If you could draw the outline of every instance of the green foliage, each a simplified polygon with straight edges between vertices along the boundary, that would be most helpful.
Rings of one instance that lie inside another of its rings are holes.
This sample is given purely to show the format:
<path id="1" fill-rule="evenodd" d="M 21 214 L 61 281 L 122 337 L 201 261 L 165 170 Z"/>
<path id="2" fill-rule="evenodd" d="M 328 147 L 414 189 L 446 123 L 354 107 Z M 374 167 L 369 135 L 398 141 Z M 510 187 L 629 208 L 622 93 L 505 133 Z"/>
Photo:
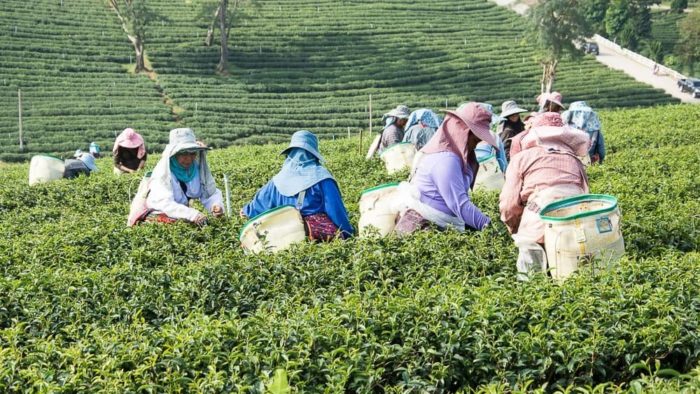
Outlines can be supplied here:
<path id="1" fill-rule="evenodd" d="M 619 44 L 631 50 L 636 50 L 641 40 L 648 37 L 651 33 L 651 12 L 649 8 L 650 5 L 660 3 L 660 0 L 612 0 L 606 13 L 605 20 L 606 32 L 608 36 Z"/>
<path id="2" fill-rule="evenodd" d="M 582 15 L 587 21 L 587 23 L 590 27 L 592 32 L 598 34 L 605 35 L 605 17 L 607 9 L 610 3 L 610 0 L 582 0 L 580 6 Z"/>
<path id="3" fill-rule="evenodd" d="M 424 232 L 400 239 L 357 239 L 320 245 L 304 244 L 277 255 L 244 255 L 236 238 L 244 222 L 237 217 L 213 221 L 203 229 L 183 224 L 124 227 L 130 199 L 138 184 L 138 178 L 111 175 L 109 158 L 97 160 L 102 171 L 85 178 L 27 187 L 27 165 L 4 165 L 0 201 L 0 251 L 0 392 L 264 392 L 271 387 L 285 388 L 276 370 L 285 370 L 291 392 L 327 393 L 358 392 L 585 392 L 696 388 L 700 343 L 700 265 L 698 217 L 700 211 L 699 136 L 700 108 L 691 104 L 656 108 L 600 112 L 608 151 L 605 165 L 588 169 L 592 192 L 616 195 L 621 206 L 627 255 L 613 270 L 594 276 L 576 275 L 560 286 L 543 277 L 524 284 L 514 281 L 516 249 L 498 217 L 496 193 L 472 193 L 474 202 L 495 221 L 484 233 Z M 238 147 L 210 152 L 210 164 L 221 187 L 224 172 L 231 178 L 234 212 L 281 167 L 280 145 Z M 355 138 L 321 142 L 321 150 L 338 181 L 353 224 L 358 222 L 358 199 L 362 189 L 398 179 L 386 175 L 379 161 L 365 161 Z M 155 166 L 156 155 L 149 157 L 148 167 Z"/>
<path id="4" fill-rule="evenodd" d="M 676 47 L 676 53 L 687 69 L 692 73 L 694 73 L 696 64 L 700 59 L 700 12 L 695 8 L 680 24 L 680 39 L 678 44 Z"/>
<path id="5" fill-rule="evenodd" d="M 651 35 L 652 39 L 661 43 L 664 56 L 673 54 L 675 47 L 679 40 L 679 24 L 686 16 L 686 14 L 681 14 L 664 11 L 652 12 L 652 31 Z M 664 62 L 665 65 L 671 67 L 673 66 Z"/>
<path id="6" fill-rule="evenodd" d="M 579 54 L 572 42 L 581 40 L 590 35 L 590 27 L 581 13 L 578 0 L 552 0 L 554 1 L 539 2 L 527 12 L 530 19 L 530 33 L 537 46 L 547 52 L 548 56 L 560 59 L 565 53 L 574 54 Z"/>
<path id="7" fill-rule="evenodd" d="M 663 47 L 660 41 L 652 40 L 648 40 L 644 42 L 644 47 L 643 54 L 658 63 L 661 63 L 663 60 Z"/>
<path id="8" fill-rule="evenodd" d="M 672 0 L 671 3 L 671 10 L 677 13 L 682 13 L 688 6 L 688 0 Z"/>

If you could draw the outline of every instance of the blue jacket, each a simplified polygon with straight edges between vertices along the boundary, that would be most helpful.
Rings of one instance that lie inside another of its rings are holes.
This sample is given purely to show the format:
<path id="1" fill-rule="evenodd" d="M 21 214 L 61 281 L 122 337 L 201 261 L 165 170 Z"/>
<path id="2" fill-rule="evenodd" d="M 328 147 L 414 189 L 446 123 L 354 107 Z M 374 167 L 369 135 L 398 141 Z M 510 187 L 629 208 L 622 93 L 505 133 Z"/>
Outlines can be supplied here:
<path id="1" fill-rule="evenodd" d="M 328 178 L 321 181 L 306 190 L 306 194 L 301 209 L 301 215 L 306 216 L 319 213 L 325 213 L 342 232 L 344 237 L 350 236 L 354 234 L 354 230 L 349 221 L 347 211 L 343 203 L 339 188 L 333 179 Z M 285 196 L 280 193 L 272 181 L 268 181 L 255 195 L 252 201 L 243 208 L 243 212 L 247 217 L 251 218 L 271 209 L 285 205 L 296 205 L 297 196 Z"/>

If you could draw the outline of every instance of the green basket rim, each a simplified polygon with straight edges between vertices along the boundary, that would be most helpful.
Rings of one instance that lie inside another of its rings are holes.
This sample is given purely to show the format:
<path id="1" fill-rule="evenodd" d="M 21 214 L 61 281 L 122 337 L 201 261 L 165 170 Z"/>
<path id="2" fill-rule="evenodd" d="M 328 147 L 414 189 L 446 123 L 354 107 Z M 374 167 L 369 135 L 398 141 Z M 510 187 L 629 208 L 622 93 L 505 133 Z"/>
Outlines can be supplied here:
<path id="1" fill-rule="evenodd" d="M 545 221 L 554 222 L 560 222 L 573 220 L 591 216 L 599 215 L 613 211 L 618 208 L 618 201 L 616 197 L 605 194 L 583 194 L 555 201 L 545 206 L 540 213 L 540 218 Z M 613 203 L 608 207 L 591 211 L 578 213 L 563 217 L 556 217 L 546 216 L 547 213 L 553 210 L 571 206 L 584 201 L 589 201 L 592 200 L 598 200 Z"/>
<path id="2" fill-rule="evenodd" d="M 399 185 L 399 182 L 389 182 L 391 183 L 387 183 L 376 186 L 362 191 L 360 195 L 363 196 L 364 194 L 388 187 L 397 186 Z"/>
<path id="3" fill-rule="evenodd" d="M 493 153 L 488 156 L 484 157 L 480 159 L 477 159 L 477 162 L 480 164 L 497 156 Z"/>
<path id="4" fill-rule="evenodd" d="M 293 205 L 283 205 L 278 207 L 277 207 L 263 212 L 255 216 L 247 221 L 242 228 L 239 233 L 239 241 L 242 241 L 242 236 L 244 231 L 256 220 L 262 216 L 266 215 L 273 212 L 280 210 L 284 208 L 289 207 L 295 208 L 295 206 Z"/>
<path id="5" fill-rule="evenodd" d="M 395 147 L 399 146 L 400 145 L 406 145 L 408 144 L 413 145 L 413 143 L 409 142 L 400 142 L 393 144 L 388 147 L 380 154 L 380 158 L 388 151 Z"/>
<path id="6" fill-rule="evenodd" d="M 34 157 L 42 157 L 40 156 L 47 157 L 53 159 L 58 160 L 62 162 L 64 160 L 56 156 L 49 154 L 38 154 L 33 156 Z"/>

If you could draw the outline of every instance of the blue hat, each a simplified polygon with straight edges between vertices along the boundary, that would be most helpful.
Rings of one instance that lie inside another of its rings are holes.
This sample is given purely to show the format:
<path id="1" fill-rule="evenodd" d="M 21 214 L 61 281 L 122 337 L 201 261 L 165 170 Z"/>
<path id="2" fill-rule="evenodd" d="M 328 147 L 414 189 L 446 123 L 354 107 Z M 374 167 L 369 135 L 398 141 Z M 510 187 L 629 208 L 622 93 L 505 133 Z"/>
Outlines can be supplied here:
<path id="1" fill-rule="evenodd" d="M 93 172 L 97 172 L 98 171 L 98 167 L 96 165 L 94 156 L 88 153 L 82 153 L 78 158 L 78 160 L 82 161 L 89 169 L 89 170 Z"/>
<path id="2" fill-rule="evenodd" d="M 286 149 L 281 152 L 281 154 L 286 154 L 293 148 L 299 148 L 303 149 L 307 151 L 316 157 L 320 162 L 325 162 L 318 150 L 318 139 L 315 134 L 309 131 L 305 130 L 301 130 L 294 133 L 292 136 L 290 144 Z"/>

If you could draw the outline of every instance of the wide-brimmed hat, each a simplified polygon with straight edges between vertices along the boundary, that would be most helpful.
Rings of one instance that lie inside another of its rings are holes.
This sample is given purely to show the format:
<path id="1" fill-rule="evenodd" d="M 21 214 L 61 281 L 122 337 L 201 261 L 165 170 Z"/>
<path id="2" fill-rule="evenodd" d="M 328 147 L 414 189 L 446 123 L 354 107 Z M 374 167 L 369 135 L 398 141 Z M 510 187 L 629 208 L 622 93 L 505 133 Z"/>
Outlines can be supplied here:
<path id="1" fill-rule="evenodd" d="M 193 130 L 189 128 L 179 128 L 170 130 L 169 139 L 170 155 L 173 156 L 180 152 L 192 151 L 196 152 L 208 149 L 206 146 L 198 142 L 197 141 Z"/>
<path id="2" fill-rule="evenodd" d="M 79 160 L 83 162 L 90 170 L 90 171 L 95 172 L 99 171 L 98 167 L 96 165 L 94 156 L 92 154 L 83 152 L 76 158 Z"/>
<path id="3" fill-rule="evenodd" d="M 316 135 L 309 131 L 305 130 L 301 130 L 296 132 L 292 136 L 289 146 L 282 151 L 281 154 L 286 154 L 293 148 L 300 148 L 305 150 L 312 154 L 321 162 L 325 161 L 318 149 L 318 139 Z"/>
<path id="4" fill-rule="evenodd" d="M 129 149 L 137 148 L 144 144 L 144 141 L 141 135 L 137 133 L 131 128 L 126 128 L 117 138 L 117 142 L 119 146 Z"/>
<path id="5" fill-rule="evenodd" d="M 405 105 L 398 105 L 398 106 L 387 113 L 382 117 L 384 118 L 391 117 L 395 117 L 401 119 L 408 119 L 410 115 L 410 109 Z"/>
<path id="6" fill-rule="evenodd" d="M 543 107 L 549 102 L 556 104 L 563 109 L 566 107 L 562 104 L 563 98 L 563 96 L 558 92 L 552 92 L 550 93 L 541 95 L 541 101 L 540 106 Z"/>
<path id="7" fill-rule="evenodd" d="M 445 111 L 449 114 L 459 119 L 466 124 L 473 133 L 483 141 L 494 147 L 499 148 L 496 140 L 490 130 L 492 114 L 482 103 L 471 102 L 462 105 L 454 111 Z"/>
<path id="8" fill-rule="evenodd" d="M 510 116 L 516 114 L 528 112 L 527 110 L 521 108 L 517 105 L 516 101 L 510 100 L 511 101 L 507 101 L 503 102 L 501 108 L 502 108 L 502 112 L 499 117 L 506 118 Z"/>

